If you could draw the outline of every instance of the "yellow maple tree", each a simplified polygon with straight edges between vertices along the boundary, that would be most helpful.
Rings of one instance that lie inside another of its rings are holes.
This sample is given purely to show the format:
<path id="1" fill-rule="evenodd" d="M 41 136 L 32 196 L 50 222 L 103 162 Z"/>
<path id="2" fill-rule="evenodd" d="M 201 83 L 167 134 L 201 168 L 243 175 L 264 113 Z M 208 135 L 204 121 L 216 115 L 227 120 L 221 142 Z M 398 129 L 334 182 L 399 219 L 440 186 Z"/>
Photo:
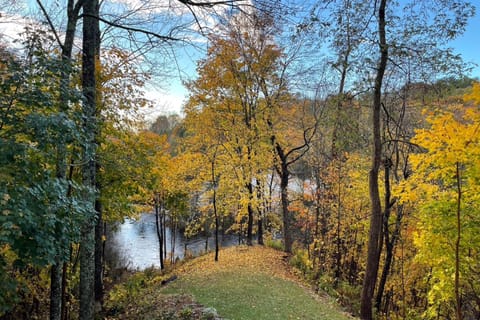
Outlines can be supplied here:
<path id="1" fill-rule="evenodd" d="M 478 290 L 480 286 L 478 275 L 480 256 L 479 248 L 480 244 L 480 214 L 480 110 L 475 106 L 456 105 L 448 109 L 429 114 L 426 118 L 431 127 L 425 129 L 417 130 L 412 142 L 422 147 L 425 151 L 411 156 L 413 173 L 409 179 L 400 185 L 402 201 L 407 201 L 416 204 L 418 209 L 418 223 L 414 241 L 418 250 L 417 260 L 428 266 L 431 270 L 428 295 L 429 305 L 425 314 L 426 318 L 434 318 L 443 313 L 459 319 L 472 308 L 478 308 L 471 299 L 478 299 Z M 477 83 L 473 88 L 472 93 L 465 96 L 465 100 L 472 100 L 477 104 L 480 100 L 480 87 Z"/>

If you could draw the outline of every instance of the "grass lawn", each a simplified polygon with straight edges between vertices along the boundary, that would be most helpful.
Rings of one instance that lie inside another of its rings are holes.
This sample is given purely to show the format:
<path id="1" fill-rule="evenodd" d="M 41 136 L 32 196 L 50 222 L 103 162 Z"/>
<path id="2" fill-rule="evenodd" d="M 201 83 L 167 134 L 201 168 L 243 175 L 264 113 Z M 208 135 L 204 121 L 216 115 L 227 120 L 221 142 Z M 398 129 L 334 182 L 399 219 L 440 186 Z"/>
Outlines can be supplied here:
<path id="1" fill-rule="evenodd" d="M 219 262 L 215 263 L 211 255 L 205 256 L 179 270 L 179 279 L 163 289 L 164 293 L 172 293 L 191 294 L 197 302 L 203 305 L 215 308 L 221 316 L 231 320 L 270 319 L 317 319 L 340 320 L 351 319 L 343 313 L 339 312 L 339 308 L 332 303 L 331 299 L 318 296 L 305 287 L 296 276 L 289 265 L 284 262 L 283 253 L 269 248 L 259 247 L 247 248 L 237 247 L 227 249 L 221 252 Z"/>
<path id="2" fill-rule="evenodd" d="M 208 277 L 197 277 L 193 276 L 184 280 L 179 280 L 164 290 L 169 293 L 177 293 L 192 294 L 195 300 L 203 305 L 214 307 L 222 317 L 233 320 L 245 320 L 256 319 L 260 320 L 275 319 L 317 319 L 340 320 L 349 319 L 324 298 L 320 299 L 315 297 L 304 288 L 291 281 L 270 276 L 264 273 L 250 273 L 242 271 L 240 272 L 220 272 Z"/>
<path id="3" fill-rule="evenodd" d="M 285 320 L 289 319 L 342 320 L 354 319 L 345 313 L 327 296 L 315 294 L 301 280 L 286 261 L 284 252 L 260 246 L 253 247 L 234 247 L 222 250 L 218 262 L 214 262 L 213 253 L 196 258 L 181 265 L 168 274 L 159 275 L 155 272 L 138 273 L 110 292 L 108 316 L 103 319 L 214 319 L 206 316 L 203 311 L 206 307 L 215 309 L 220 317 L 231 320 L 259 320 L 266 319 Z M 173 275 L 177 276 L 176 280 L 161 286 L 161 279 L 165 279 Z"/>

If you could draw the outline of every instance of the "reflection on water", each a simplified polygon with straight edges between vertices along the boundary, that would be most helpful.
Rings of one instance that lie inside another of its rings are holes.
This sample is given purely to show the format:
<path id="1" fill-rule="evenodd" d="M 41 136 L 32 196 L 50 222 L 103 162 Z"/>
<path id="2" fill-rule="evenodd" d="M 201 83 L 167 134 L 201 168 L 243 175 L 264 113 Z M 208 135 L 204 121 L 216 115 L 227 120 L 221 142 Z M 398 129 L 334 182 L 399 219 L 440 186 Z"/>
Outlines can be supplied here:
<path id="1" fill-rule="evenodd" d="M 146 213 L 141 215 L 138 220 L 128 219 L 122 224 L 119 224 L 116 228 L 107 230 L 107 237 L 105 255 L 107 261 L 113 268 L 144 269 L 152 266 L 159 267 L 159 251 L 155 220 L 155 214 Z M 194 255 L 198 255 L 205 250 L 205 238 L 197 238 L 192 240 L 187 240 L 187 250 Z M 176 236 L 175 253 L 175 258 L 183 259 L 186 240 L 183 235 L 177 232 Z M 221 246 L 230 246 L 236 244 L 238 238 L 234 236 L 226 236 L 221 242 Z M 172 235 L 171 231 L 168 227 L 166 231 L 167 256 L 170 256 Z M 208 246 L 209 250 L 214 249 L 214 237 L 209 237 L 209 242 Z"/>

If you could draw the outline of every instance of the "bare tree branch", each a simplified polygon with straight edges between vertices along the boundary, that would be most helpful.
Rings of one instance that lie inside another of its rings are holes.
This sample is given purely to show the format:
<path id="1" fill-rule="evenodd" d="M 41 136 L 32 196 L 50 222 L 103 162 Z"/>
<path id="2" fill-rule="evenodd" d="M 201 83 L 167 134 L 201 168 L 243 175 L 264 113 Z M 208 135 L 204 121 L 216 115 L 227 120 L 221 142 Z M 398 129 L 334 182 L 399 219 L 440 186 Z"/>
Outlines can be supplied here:
<path id="1" fill-rule="evenodd" d="M 59 45 L 62 49 L 63 51 L 63 45 L 57 32 L 56 29 L 53 24 L 48 13 L 47 12 L 43 4 L 40 0 L 36 0 L 36 1 L 45 17 L 55 37 L 55 38 Z"/>
<path id="2" fill-rule="evenodd" d="M 201 1 L 181 0 L 177 0 L 181 3 L 187 6 L 191 7 L 191 6 L 211 8 L 218 5 L 223 5 L 232 6 L 238 3 L 245 2 L 246 4 L 246 0 L 234 0 L 214 1 L 204 1 L 206 2 Z"/>
<path id="3" fill-rule="evenodd" d="M 165 42 L 170 41 L 182 41 L 182 39 L 177 38 L 170 36 L 161 35 L 157 33 L 143 29 L 134 27 L 130 27 L 119 24 L 108 20 L 98 16 L 93 17 L 104 23 L 110 26 L 125 30 L 132 32 L 135 32 L 144 34 L 152 37 L 157 38 Z M 81 17 L 88 16 L 90 16 L 86 14 L 82 14 Z"/>

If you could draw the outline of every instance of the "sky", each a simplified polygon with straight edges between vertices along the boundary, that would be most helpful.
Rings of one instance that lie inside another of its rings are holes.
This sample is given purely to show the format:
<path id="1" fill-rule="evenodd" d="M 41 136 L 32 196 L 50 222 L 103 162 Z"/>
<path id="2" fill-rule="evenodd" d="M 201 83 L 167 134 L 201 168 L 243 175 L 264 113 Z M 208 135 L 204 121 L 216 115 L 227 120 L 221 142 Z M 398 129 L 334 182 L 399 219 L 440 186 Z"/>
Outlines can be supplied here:
<path id="1" fill-rule="evenodd" d="M 478 64 L 472 71 L 471 76 L 480 79 L 480 5 L 479 0 L 476 0 L 476 14 L 470 21 L 466 29 L 466 32 L 460 37 L 452 42 L 451 46 L 456 49 L 456 52 L 461 54 L 464 60 L 468 62 L 472 62 Z"/>
<path id="2" fill-rule="evenodd" d="M 184 54 L 180 62 L 184 68 L 184 70 L 173 72 L 171 76 L 165 79 L 156 80 L 162 84 L 161 88 L 153 83 L 145 87 L 146 97 L 154 101 L 155 105 L 154 109 L 145 112 L 147 118 L 152 119 L 161 114 L 167 114 L 174 113 L 181 114 L 182 106 L 186 99 L 188 94 L 182 83 L 183 81 L 192 80 L 195 76 L 195 61 L 202 55 L 197 52 L 192 58 Z M 477 6 L 476 15 L 471 18 L 464 34 L 449 44 L 458 54 L 463 57 L 464 61 L 476 64 L 473 68 L 470 76 L 480 79 L 480 0 L 471 1 Z M 22 29 L 18 27 L 18 22 L 8 23 L 4 21 L 6 15 L 0 10 L 0 35 L 7 35 L 9 40 L 16 38 L 14 32 Z M 121 2 L 126 0 L 111 0 Z M 135 3 L 129 0 L 128 4 Z M 33 5 L 37 4 L 29 2 Z"/>
<path id="3" fill-rule="evenodd" d="M 480 0 L 473 0 L 476 7 L 476 15 L 470 19 L 465 32 L 458 38 L 451 42 L 449 46 L 453 48 L 455 53 L 460 54 L 465 62 L 472 64 L 472 70 L 468 76 L 479 79 L 480 79 L 480 4 L 475 3 Z M 182 80 L 187 80 L 184 76 L 182 79 L 178 78 L 170 78 L 170 83 L 169 90 L 162 90 L 164 91 L 154 90 L 148 91 L 147 96 L 157 101 L 157 108 L 149 113 L 149 116 L 153 116 L 165 113 L 167 114 L 172 113 L 181 114 L 182 106 L 186 99 L 188 94 L 187 90 L 182 86 Z M 190 63 L 193 70 L 195 62 L 187 61 L 187 63 Z"/>

